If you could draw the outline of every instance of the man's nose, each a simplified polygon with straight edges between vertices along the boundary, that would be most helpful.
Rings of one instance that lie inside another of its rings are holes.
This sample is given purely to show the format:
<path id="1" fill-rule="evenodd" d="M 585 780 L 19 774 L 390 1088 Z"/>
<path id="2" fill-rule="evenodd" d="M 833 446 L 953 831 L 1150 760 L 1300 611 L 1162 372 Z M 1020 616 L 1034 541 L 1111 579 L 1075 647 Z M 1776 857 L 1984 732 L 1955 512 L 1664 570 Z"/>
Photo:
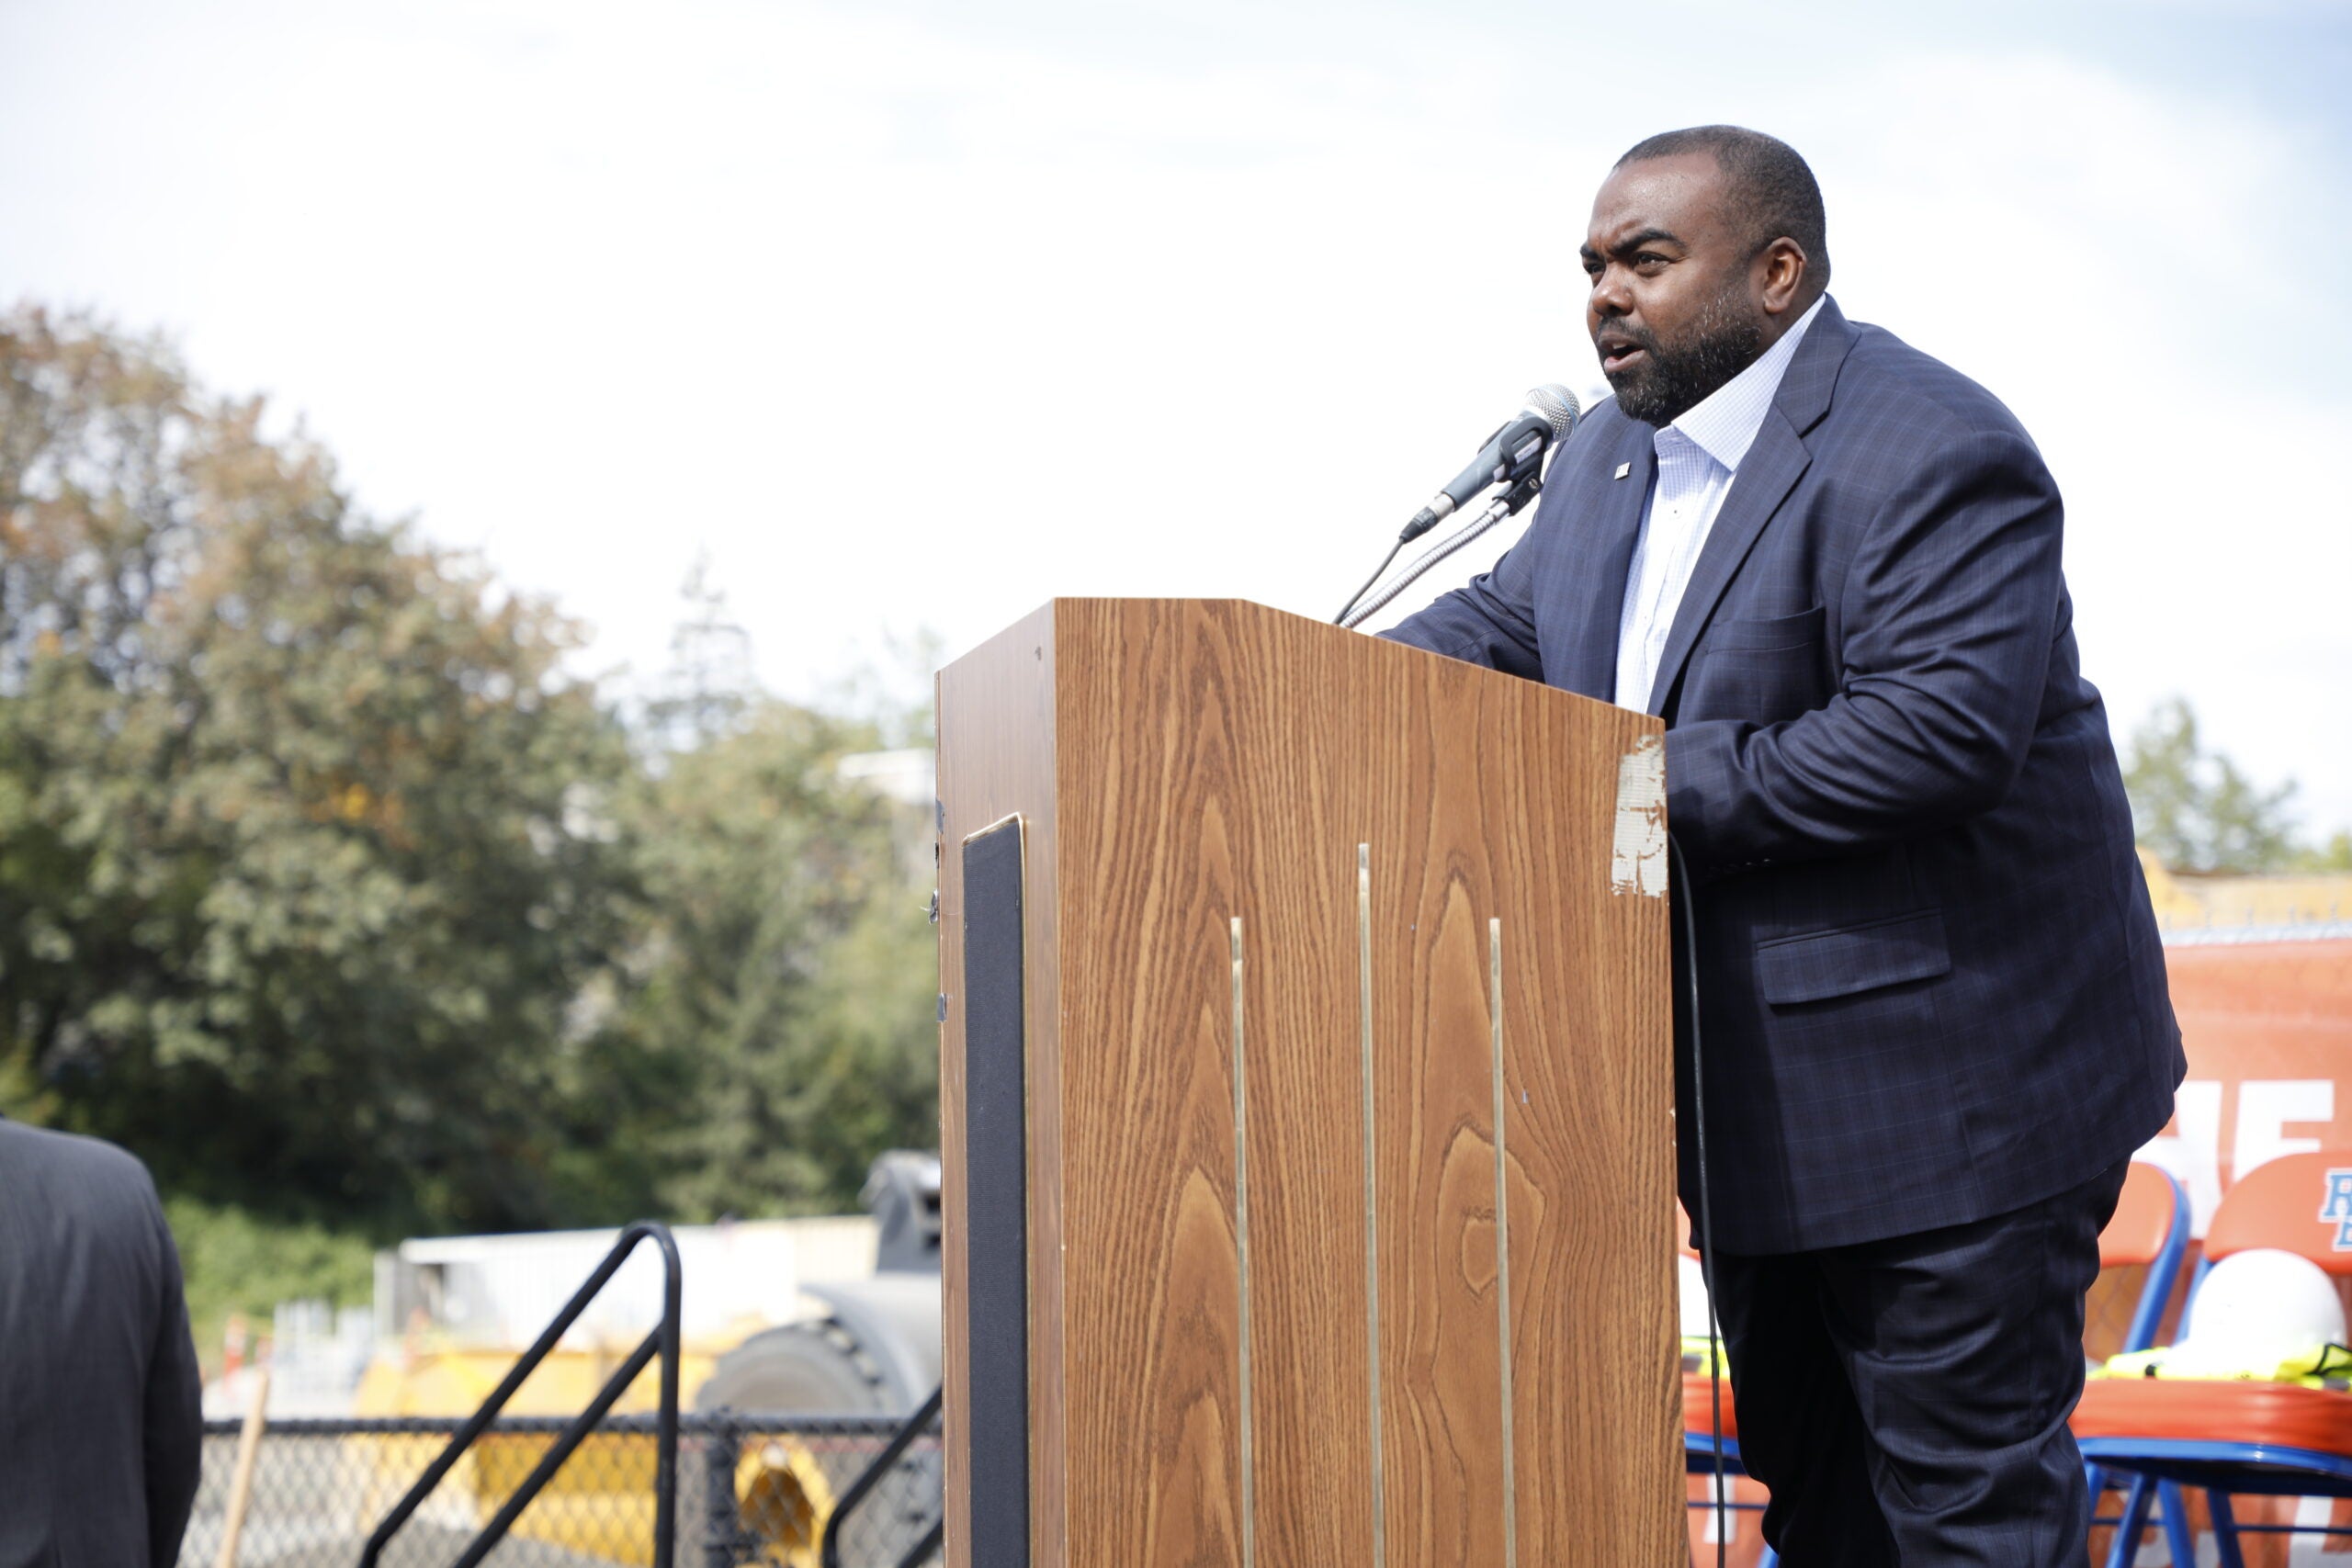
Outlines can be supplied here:
<path id="1" fill-rule="evenodd" d="M 1589 304 L 1590 312 L 1598 319 L 1611 319 L 1629 314 L 1634 308 L 1625 273 L 1614 265 L 1604 268 L 1594 281 Z"/>

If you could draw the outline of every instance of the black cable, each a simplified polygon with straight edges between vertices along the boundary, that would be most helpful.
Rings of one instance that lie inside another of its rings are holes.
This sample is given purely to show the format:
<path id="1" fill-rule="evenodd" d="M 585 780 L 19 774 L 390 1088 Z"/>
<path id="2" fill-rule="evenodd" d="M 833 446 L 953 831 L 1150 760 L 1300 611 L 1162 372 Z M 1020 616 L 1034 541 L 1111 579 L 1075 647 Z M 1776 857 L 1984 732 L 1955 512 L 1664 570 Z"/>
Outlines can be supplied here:
<path id="1" fill-rule="evenodd" d="M 1335 625 L 1343 624 L 1356 604 L 1373 587 L 1386 570 L 1403 547 L 1414 536 L 1409 530 L 1398 537 L 1374 572 L 1351 596 L 1333 621 Z"/>
<path id="2" fill-rule="evenodd" d="M 1715 1306 L 1714 1258 L 1704 1117 L 1703 1074 L 1697 964 L 1697 938 L 1690 873 L 1679 842 L 1668 833 L 1668 851 L 1675 872 L 1676 897 L 1685 940 L 1684 975 L 1691 1048 L 1692 1121 L 1696 1156 L 1701 1261 L 1708 1309 L 1713 1470 L 1713 1505 L 1716 1517 L 1716 1568 L 1725 1568 L 1728 1536 L 1722 1412 L 1722 1338 Z"/>

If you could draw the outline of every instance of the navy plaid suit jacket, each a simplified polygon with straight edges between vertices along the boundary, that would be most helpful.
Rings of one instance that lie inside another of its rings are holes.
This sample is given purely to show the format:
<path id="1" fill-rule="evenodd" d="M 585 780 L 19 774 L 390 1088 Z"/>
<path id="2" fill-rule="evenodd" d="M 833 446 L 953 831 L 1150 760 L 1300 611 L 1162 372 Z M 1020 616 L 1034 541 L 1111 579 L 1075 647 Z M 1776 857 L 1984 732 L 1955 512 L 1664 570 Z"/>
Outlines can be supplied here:
<path id="1" fill-rule="evenodd" d="M 2010 412 L 1978 385 L 1879 329 L 1848 322 L 1831 300 L 1804 336 L 1707 539 L 1667 642 L 1650 705 L 1666 716 L 1669 828 L 1688 860 L 1695 913 L 1715 1244 L 1732 1254 L 1803 1251 L 1961 1224 L 2012 1210 L 2085 1182 L 2162 1130 L 2185 1065 L 2115 754 L 2098 693 L 2082 678 L 2060 560 L 2063 506 L 2038 450 Z M 1651 427 L 1600 405 L 1556 456 L 1535 521 L 1492 570 L 1391 630 L 1398 640 L 1599 698 L 1612 696 L 1622 597 L 1655 465 Z M 1687 1038 L 1678 1054 L 1679 1126 L 1691 1127 Z M 1693 1139 L 1679 1145 L 1685 1204 L 1696 1204 Z"/>
<path id="2" fill-rule="evenodd" d="M 203 1442 L 200 1375 L 190 1333 L 178 1257 L 153 1182 L 136 1157 L 100 1140 L 38 1129 L 0 1117 L 0 1564 L 51 1568 L 172 1568 L 201 1481 Z"/>

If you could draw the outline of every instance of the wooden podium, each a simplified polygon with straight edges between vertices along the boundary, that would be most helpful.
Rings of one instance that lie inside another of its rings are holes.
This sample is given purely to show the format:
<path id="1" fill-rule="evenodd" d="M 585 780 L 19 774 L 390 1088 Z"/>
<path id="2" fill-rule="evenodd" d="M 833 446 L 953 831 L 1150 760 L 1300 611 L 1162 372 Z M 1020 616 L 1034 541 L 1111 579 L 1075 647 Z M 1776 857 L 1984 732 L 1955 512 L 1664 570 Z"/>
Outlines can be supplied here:
<path id="1" fill-rule="evenodd" d="M 951 1567 L 1551 1568 L 1684 1562 L 1672 1191 L 1672 1068 L 1660 724 L 1657 719 L 1239 601 L 1057 600 L 939 675 L 947 1561 Z"/>

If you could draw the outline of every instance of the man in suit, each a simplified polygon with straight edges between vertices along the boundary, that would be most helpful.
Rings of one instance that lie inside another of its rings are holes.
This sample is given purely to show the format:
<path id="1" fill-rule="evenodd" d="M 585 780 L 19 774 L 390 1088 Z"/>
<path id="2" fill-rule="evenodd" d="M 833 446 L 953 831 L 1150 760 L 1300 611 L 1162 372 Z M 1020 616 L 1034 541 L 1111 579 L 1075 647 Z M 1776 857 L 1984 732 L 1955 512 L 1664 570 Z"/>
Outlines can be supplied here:
<path id="1" fill-rule="evenodd" d="M 175 1563 L 198 1488 L 201 1450 L 200 1385 L 175 1249 L 153 1184 L 141 1162 L 107 1143 L 25 1126 L 0 1117 L 0 1566 L 17 1568 Z"/>
<path id="2" fill-rule="evenodd" d="M 2062 503 L 2027 433 L 1989 392 L 1880 329 L 1848 322 L 1833 299 L 1819 188 L 1801 157 L 1775 139 L 1720 125 L 1666 134 L 1634 147 L 1598 192 L 1584 250 L 1589 326 L 1613 391 L 1557 455 L 1534 523 L 1491 571 L 1395 628 L 1400 640 L 1665 716 L 1668 814 L 1693 918 L 1704 1106 L 1693 1095 L 1689 1008 L 1678 1007 L 1679 1145 L 1685 1207 L 1702 1213 L 1697 1167 L 1703 1114 L 1715 1284 L 1747 1465 L 1772 1492 L 1764 1531 L 1793 1565 L 2075 1564 L 2085 1557 L 2088 1497 L 2066 1420 L 2082 1386 L 2082 1305 L 2130 1154 L 2164 1126 L 2185 1065 L 2101 699 L 2081 675 L 2061 565 Z"/>

